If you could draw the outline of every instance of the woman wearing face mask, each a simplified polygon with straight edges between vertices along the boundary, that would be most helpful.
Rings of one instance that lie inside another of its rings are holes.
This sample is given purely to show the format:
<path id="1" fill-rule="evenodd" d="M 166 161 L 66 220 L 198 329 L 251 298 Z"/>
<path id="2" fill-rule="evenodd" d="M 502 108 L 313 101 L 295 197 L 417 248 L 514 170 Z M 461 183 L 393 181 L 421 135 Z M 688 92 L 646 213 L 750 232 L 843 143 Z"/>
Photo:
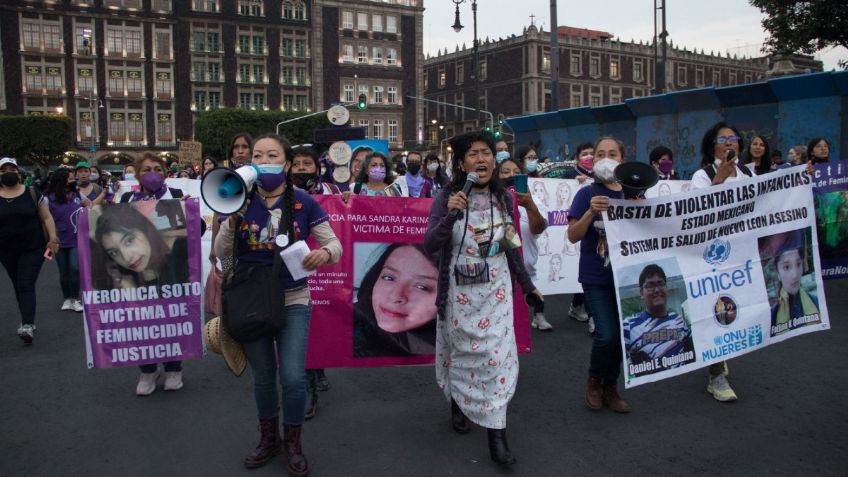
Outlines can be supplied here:
<path id="1" fill-rule="evenodd" d="M 539 300 L 544 300 L 524 268 L 516 243 L 505 243 L 506 230 L 514 224 L 512 213 L 513 196 L 495 176 L 494 140 L 490 134 L 482 132 L 469 132 L 453 138 L 451 144 L 454 156 L 452 181 L 433 202 L 423 243 L 427 255 L 439 254 L 439 275 L 437 301 L 436 380 L 451 405 L 451 422 L 455 432 L 463 434 L 470 431 L 469 420 L 487 428 L 490 456 L 492 460 L 502 465 L 514 464 L 516 460 L 508 447 L 505 435 L 507 408 L 516 388 L 518 372 L 518 359 L 513 324 L 513 281 L 517 279 L 525 293 L 531 293 Z M 462 190 L 470 171 L 478 174 L 478 180 L 467 196 Z"/>
<path id="2" fill-rule="evenodd" d="M 47 197 L 50 209 L 60 241 L 60 247 L 56 255 L 56 260 L 60 275 L 60 282 L 64 300 L 60 310 L 66 311 L 70 310 L 82 313 L 83 307 L 79 299 L 80 286 L 79 263 L 77 247 L 77 222 L 79 214 L 89 201 L 76 192 L 68 183 L 69 172 L 65 170 L 57 170 L 53 175 L 47 193 Z"/>
<path id="3" fill-rule="evenodd" d="M 165 180 L 167 166 L 165 161 L 161 156 L 148 152 L 143 154 L 141 158 L 136 161 L 134 168 L 137 172 L 136 177 L 140 185 L 140 190 L 122 193 L 119 202 L 124 203 L 137 201 L 177 199 L 185 197 L 181 189 L 167 187 Z M 141 373 L 135 393 L 140 396 L 145 396 L 154 392 L 160 372 L 157 364 L 140 365 Z M 165 375 L 165 390 L 177 390 L 183 387 L 181 361 L 172 361 L 163 363 Z M 206 224 L 202 224 L 204 229 Z"/>
<path id="4" fill-rule="evenodd" d="M 624 159 L 624 148 L 622 142 L 610 137 L 603 137 L 596 141 L 593 170 L 595 182 L 579 190 L 576 194 L 568 213 L 568 240 L 572 243 L 580 242 L 580 256 L 578 272 L 578 280 L 582 285 L 587 303 L 595 323 L 595 331 L 590 359 L 589 374 L 585 402 L 589 410 L 598 411 L 605 405 L 616 412 L 625 413 L 630 412 L 630 407 L 618 394 L 617 385 L 622 359 L 620 341 L 619 313 L 603 223 L 600 214 L 609 208 L 609 198 L 618 199 L 624 198 L 622 187 L 615 179 L 614 170 Z"/>
<path id="5" fill-rule="evenodd" d="M 372 197 L 384 196 L 393 197 L 397 197 L 401 195 L 400 189 L 393 185 L 393 179 L 390 168 L 390 163 L 384 154 L 375 151 L 371 153 L 366 157 L 356 181 L 353 191 L 354 194 Z"/>
<path id="6" fill-rule="evenodd" d="M 702 168 L 695 172 L 690 183 L 693 190 L 745 179 L 754 175 L 747 166 L 736 163 L 740 150 L 744 148 L 743 140 L 737 128 L 724 122 L 719 122 L 709 129 L 703 136 L 701 145 L 702 161 Z M 729 371 L 725 361 L 709 365 L 709 378 L 707 390 L 717 400 L 721 402 L 731 402 L 737 400 L 737 396 L 727 380 Z"/>
<path id="7" fill-rule="evenodd" d="M 668 148 L 664 146 L 657 146 L 651 150 L 649 157 L 650 163 L 655 169 L 658 172 L 660 180 L 674 180 L 678 179 L 676 172 L 673 169 L 673 152 Z"/>
<path id="8" fill-rule="evenodd" d="M 106 191 L 96 182 L 99 178 L 99 172 L 95 178 L 92 178 L 92 170 L 87 162 L 81 161 L 76 164 L 74 171 L 74 177 L 77 191 L 79 192 L 80 197 L 87 199 L 92 204 L 96 205 L 102 203 L 105 197 Z"/>
<path id="9" fill-rule="evenodd" d="M 703 137 L 701 146 L 702 160 L 702 167 L 693 174 L 690 184 L 691 189 L 700 189 L 730 181 L 740 180 L 748 177 L 752 177 L 754 173 L 746 166 L 739 162 L 739 155 L 744 146 L 743 140 L 737 128 L 720 121 L 707 131 Z"/>
<path id="10" fill-rule="evenodd" d="M 401 197 L 426 198 L 431 198 L 431 193 L 432 183 L 427 180 L 425 172 L 422 171 L 422 166 L 423 158 L 420 152 L 416 151 L 410 151 L 406 158 L 406 174 L 398 177 L 395 181 L 393 185 L 399 189 Z"/>
<path id="11" fill-rule="evenodd" d="M 517 148 L 515 152 L 515 157 L 522 166 L 524 170 L 529 177 L 539 177 L 538 171 L 539 169 L 539 158 L 536 150 L 531 146 L 524 145 Z"/>
<path id="12" fill-rule="evenodd" d="M 573 169 L 566 172 L 563 178 L 573 179 L 577 179 L 580 184 L 583 184 L 586 180 L 591 179 L 593 164 L 593 143 L 583 143 L 578 145 L 570 159 L 574 162 L 575 165 Z"/>
<path id="13" fill-rule="evenodd" d="M 746 158 L 745 165 L 757 175 L 761 175 L 772 171 L 770 148 L 767 141 L 763 136 L 757 135 L 752 135 L 748 148 L 743 156 Z"/>
<path id="14" fill-rule="evenodd" d="M 329 225 L 329 216 L 309 194 L 294 187 L 291 172 L 292 151 L 287 141 L 280 136 L 269 134 L 256 139 L 252 151 L 252 162 L 259 170 L 255 192 L 241 214 L 241 225 L 235 230 L 238 216 L 234 215 L 222 223 L 215 245 L 218 256 L 232 255 L 236 246 L 236 268 L 250 264 L 257 264 L 272 267 L 277 250 L 275 243 L 293 243 L 313 235 L 320 247 L 308 253 L 301 264 L 307 271 L 337 262 L 342 252 L 341 245 Z M 283 262 L 280 267 L 279 285 L 285 301 L 283 326 L 273 334 L 242 344 L 254 378 L 254 392 L 261 435 L 259 445 L 242 461 L 247 468 L 261 467 L 284 449 L 288 461 L 287 468 L 291 475 L 306 475 L 310 468 L 302 451 L 301 438 L 306 402 L 306 379 L 305 366 L 308 331 L 311 312 L 309 290 L 306 279 L 295 280 Z M 279 426 L 280 399 L 278 388 L 281 384 L 283 393 L 282 402 L 284 437 L 280 437 Z"/>
<path id="15" fill-rule="evenodd" d="M 431 190 L 430 195 L 431 197 L 435 197 L 440 189 L 448 183 L 448 179 L 443 170 L 438 156 L 432 153 L 427 155 L 425 159 L 426 169 L 426 178 L 430 185 Z"/>
<path id="16" fill-rule="evenodd" d="M 0 261 L 5 269 L 13 285 L 22 323 L 17 330 L 18 337 L 27 345 L 32 344 L 35 327 L 34 323 L 36 306 L 35 286 L 44 258 L 45 248 L 49 249 L 49 253 L 54 255 L 58 252 L 60 243 L 50 211 L 47 200 L 36 190 L 23 185 L 16 159 L 5 157 L 0 160 L 0 212 Z"/>

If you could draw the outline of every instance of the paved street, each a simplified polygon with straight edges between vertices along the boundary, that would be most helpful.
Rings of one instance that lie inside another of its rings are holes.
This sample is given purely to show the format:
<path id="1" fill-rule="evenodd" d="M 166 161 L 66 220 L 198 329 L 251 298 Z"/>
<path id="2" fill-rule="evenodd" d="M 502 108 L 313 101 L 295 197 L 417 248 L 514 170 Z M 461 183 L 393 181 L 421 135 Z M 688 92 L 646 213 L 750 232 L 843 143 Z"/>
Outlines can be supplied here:
<path id="1" fill-rule="evenodd" d="M 848 327 L 843 322 L 848 306 L 844 281 L 830 282 L 826 289 L 833 330 L 806 335 L 731 361 L 731 380 L 741 400 L 732 404 L 716 403 L 706 392 L 705 370 L 624 392 L 634 409 L 630 415 L 615 415 L 607 410 L 594 414 L 584 408 L 583 395 L 590 342 L 585 325 L 565 318 L 566 296 L 548 301 L 549 317 L 556 330 L 545 334 L 533 331 L 534 353 L 522 358 L 518 389 L 509 411 L 508 440 L 519 461 L 512 471 L 501 471 L 489 460 L 484 430 L 475 427 L 469 435 L 455 435 L 449 425 L 449 407 L 436 387 L 432 367 L 328 370 L 331 388 L 322 394 L 318 417 L 306 423 L 304 448 L 315 476 L 455 476 L 728 475 L 848 475 L 848 413 L 840 401 L 848 392 Z M 0 476 L 260 476 L 284 474 L 284 461 L 279 457 L 262 469 L 247 471 L 240 460 L 258 441 L 250 377 L 233 378 L 218 355 L 185 363 L 185 388 L 170 394 L 160 390 L 145 399 L 134 396 L 138 369 L 86 370 L 81 314 L 58 311 L 61 301 L 56 264 L 46 263 L 40 278 L 39 312 L 34 346 L 25 349 L 15 334 L 19 319 L 7 274 L 0 276 L 0 375 L 2 379 L 0 439 Z"/>

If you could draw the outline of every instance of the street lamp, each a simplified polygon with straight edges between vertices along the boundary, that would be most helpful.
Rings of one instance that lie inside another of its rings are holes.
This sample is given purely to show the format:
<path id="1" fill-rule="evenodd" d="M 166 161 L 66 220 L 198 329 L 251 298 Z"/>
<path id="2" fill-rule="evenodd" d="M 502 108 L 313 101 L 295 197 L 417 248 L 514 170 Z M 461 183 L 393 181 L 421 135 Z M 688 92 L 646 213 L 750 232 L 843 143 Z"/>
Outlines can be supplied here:
<path id="1" fill-rule="evenodd" d="M 480 85 L 479 70 L 480 66 L 479 55 L 479 42 L 477 34 L 477 0 L 471 0 L 473 19 L 473 46 L 474 64 L 473 69 L 475 82 L 476 106 L 475 110 L 476 114 L 475 120 L 475 124 L 479 121 L 480 113 Z M 467 0 L 451 0 L 456 5 L 455 16 L 455 22 L 452 27 L 457 34 L 462 30 L 463 26 L 460 21 L 459 14 L 459 5 Z"/>

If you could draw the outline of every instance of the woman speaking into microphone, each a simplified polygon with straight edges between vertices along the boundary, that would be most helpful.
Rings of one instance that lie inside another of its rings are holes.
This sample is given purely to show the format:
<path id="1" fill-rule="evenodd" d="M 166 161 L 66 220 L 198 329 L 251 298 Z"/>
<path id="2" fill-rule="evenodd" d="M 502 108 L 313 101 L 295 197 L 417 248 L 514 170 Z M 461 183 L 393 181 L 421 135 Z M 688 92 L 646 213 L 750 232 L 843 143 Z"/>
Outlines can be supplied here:
<path id="1" fill-rule="evenodd" d="M 433 203 L 424 240 L 425 253 L 439 256 L 439 274 L 437 300 L 436 373 L 437 383 L 451 403 L 453 429 L 461 435 L 470 431 L 468 420 L 487 428 L 490 454 L 493 460 L 502 465 L 516 463 L 508 447 L 505 434 L 507 406 L 515 391 L 518 373 L 518 357 L 513 324 L 513 280 L 517 279 L 525 293 L 531 293 L 543 299 L 528 275 L 518 252 L 520 242 L 514 233 L 513 197 L 495 176 L 494 138 L 483 132 L 471 132 L 455 137 L 450 144 L 454 152 L 452 183 L 443 188 Z"/>

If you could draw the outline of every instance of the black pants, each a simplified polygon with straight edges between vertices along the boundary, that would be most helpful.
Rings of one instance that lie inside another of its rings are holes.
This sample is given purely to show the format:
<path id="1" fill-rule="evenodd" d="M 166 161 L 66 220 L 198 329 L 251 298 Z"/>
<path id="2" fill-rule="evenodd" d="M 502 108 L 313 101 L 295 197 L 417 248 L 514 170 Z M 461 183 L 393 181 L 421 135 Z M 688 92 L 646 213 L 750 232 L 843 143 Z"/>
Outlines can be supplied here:
<path id="1" fill-rule="evenodd" d="M 21 253 L 0 253 L 0 260 L 13 284 L 20 314 L 22 324 L 34 324 L 36 305 L 35 285 L 43 262 L 43 249 L 37 249 Z"/>

